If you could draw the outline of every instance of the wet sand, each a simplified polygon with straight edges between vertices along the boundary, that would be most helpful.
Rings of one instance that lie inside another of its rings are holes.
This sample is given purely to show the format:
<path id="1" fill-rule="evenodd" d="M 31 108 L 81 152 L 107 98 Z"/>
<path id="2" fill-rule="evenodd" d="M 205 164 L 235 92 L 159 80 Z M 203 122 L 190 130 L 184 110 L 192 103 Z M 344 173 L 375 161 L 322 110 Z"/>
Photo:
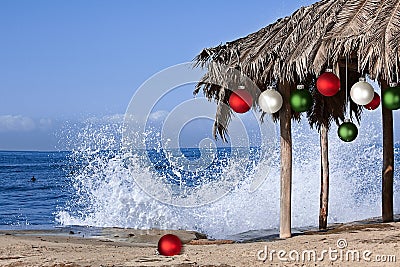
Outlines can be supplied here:
<path id="1" fill-rule="evenodd" d="M 328 231 L 322 232 L 311 230 L 300 233 L 289 239 L 281 240 L 273 234 L 251 239 L 251 242 L 237 242 L 230 240 L 209 240 L 204 235 L 191 231 L 134 230 L 130 229 L 106 228 L 90 232 L 90 228 L 86 231 L 74 231 L 69 229 L 18 231 L 19 230 L 0 231 L 0 266 L 132 266 L 386 266 L 400 266 L 400 222 L 388 223 L 380 223 L 378 219 L 359 222 L 332 225 Z M 178 235 L 184 244 L 183 250 L 180 255 L 169 257 L 162 256 L 157 254 L 157 243 L 160 237 L 168 232 Z"/>

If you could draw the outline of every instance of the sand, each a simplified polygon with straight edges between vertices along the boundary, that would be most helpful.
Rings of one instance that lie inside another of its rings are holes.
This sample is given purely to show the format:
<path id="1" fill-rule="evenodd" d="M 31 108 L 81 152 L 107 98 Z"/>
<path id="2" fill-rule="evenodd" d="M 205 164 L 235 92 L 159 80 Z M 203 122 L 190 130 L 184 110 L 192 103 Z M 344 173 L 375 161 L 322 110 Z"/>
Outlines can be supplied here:
<path id="1" fill-rule="evenodd" d="M 227 240 L 209 240 L 204 236 L 195 232 L 185 231 L 136 230 L 111 228 L 103 229 L 98 236 L 87 237 L 81 232 L 65 232 L 59 230 L 45 231 L 0 231 L 0 266 L 386 266 L 400 266 L 400 222 L 388 223 L 379 223 L 372 221 L 333 225 L 327 232 L 306 231 L 289 239 L 283 240 L 275 238 L 269 241 L 239 243 Z M 156 253 L 157 243 L 160 237 L 167 232 L 178 235 L 184 243 L 183 251 L 180 255 L 169 257 L 161 256 Z M 323 250 L 327 250 L 322 260 L 320 255 Z M 281 260 L 277 257 L 280 250 Z M 316 254 L 316 258 L 313 257 L 313 250 Z"/>

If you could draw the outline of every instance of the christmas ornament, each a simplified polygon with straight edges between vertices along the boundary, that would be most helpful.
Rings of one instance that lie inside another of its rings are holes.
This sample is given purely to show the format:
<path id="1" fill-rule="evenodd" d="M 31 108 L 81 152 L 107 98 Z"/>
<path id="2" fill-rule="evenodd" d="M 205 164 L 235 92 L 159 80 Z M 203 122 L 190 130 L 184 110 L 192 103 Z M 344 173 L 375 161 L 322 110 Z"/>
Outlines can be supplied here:
<path id="1" fill-rule="evenodd" d="M 158 251 L 161 255 L 168 256 L 172 256 L 177 255 L 181 252 L 182 244 L 180 238 L 175 235 L 171 234 L 167 234 L 163 236 L 159 239 L 158 246 Z"/>
<path id="2" fill-rule="evenodd" d="M 349 121 L 350 120 L 346 120 L 339 126 L 338 130 L 338 134 L 340 139 L 345 142 L 350 142 L 356 139 L 356 138 L 358 134 L 358 130 L 355 124 Z"/>
<path id="3" fill-rule="evenodd" d="M 229 100 L 229 104 L 232 109 L 233 110 L 238 113 L 243 113 L 247 112 L 251 108 L 253 100 L 252 97 L 248 91 L 244 90 L 245 86 L 239 86 L 238 89 L 233 92 L 230 96 Z"/>
<path id="4" fill-rule="evenodd" d="M 388 88 L 385 90 L 383 90 L 382 97 L 382 102 L 385 107 L 391 110 L 396 110 L 400 108 L 400 87 L 395 83 L 391 83 L 389 88 Z"/>
<path id="5" fill-rule="evenodd" d="M 312 107 L 313 103 L 313 99 L 310 92 L 308 90 L 304 90 L 304 85 L 299 85 L 296 90 L 291 93 L 290 102 L 292 109 L 297 112 L 303 112 L 308 110 Z"/>
<path id="6" fill-rule="evenodd" d="M 275 90 L 275 88 L 271 86 L 269 86 L 265 91 L 261 93 L 258 99 L 258 104 L 263 111 L 270 114 L 276 113 L 282 107 L 283 101 L 281 94 Z"/>
<path id="7" fill-rule="evenodd" d="M 351 98 L 356 104 L 361 105 L 366 105 L 372 101 L 374 97 L 374 90 L 372 86 L 367 82 L 366 83 L 366 79 L 362 77 L 359 81 L 353 85 L 350 91 L 350 96 Z"/>
<path id="8" fill-rule="evenodd" d="M 365 108 L 369 110 L 374 110 L 378 108 L 380 104 L 380 97 L 378 93 L 374 92 L 374 96 L 372 101 L 366 105 L 364 105 Z"/>
<path id="9" fill-rule="evenodd" d="M 317 88 L 320 93 L 325 96 L 332 96 L 339 92 L 340 88 L 340 80 L 334 73 L 333 75 L 332 69 L 327 69 L 325 73 L 321 74 L 317 80 L 316 85 Z"/>

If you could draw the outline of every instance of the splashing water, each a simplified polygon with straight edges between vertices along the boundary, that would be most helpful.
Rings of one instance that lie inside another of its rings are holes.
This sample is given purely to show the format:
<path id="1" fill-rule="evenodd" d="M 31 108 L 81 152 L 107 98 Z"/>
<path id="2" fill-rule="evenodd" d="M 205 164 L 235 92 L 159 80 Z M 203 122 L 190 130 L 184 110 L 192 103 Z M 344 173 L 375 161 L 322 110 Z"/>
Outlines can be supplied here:
<path id="1" fill-rule="evenodd" d="M 142 229 L 156 228 L 197 230 L 215 238 L 226 238 L 234 234 L 257 229 L 276 229 L 279 224 L 279 154 L 278 145 L 272 154 L 272 164 L 254 164 L 260 173 L 265 172 L 270 174 L 256 191 L 251 192 L 249 179 L 235 169 L 225 169 L 224 175 L 231 177 L 239 177 L 242 183 L 227 194 L 213 202 L 197 207 L 179 207 L 162 203 L 145 193 L 135 182 L 135 176 L 146 177 L 151 180 L 153 176 L 152 170 L 138 164 L 129 170 L 126 166 L 126 157 L 132 157 L 120 148 L 121 126 L 108 126 L 99 127 L 88 126 L 78 134 L 79 144 L 71 153 L 71 159 L 75 172 L 71 181 L 76 193 L 66 207 L 61 207 L 57 215 L 57 221 L 64 225 L 87 225 L 105 227 L 128 227 Z M 348 144 L 340 141 L 336 134 L 336 126 L 332 127 L 329 138 L 330 178 L 329 222 L 346 222 L 380 215 L 381 175 L 382 154 L 380 126 L 378 113 L 364 113 L 364 121 L 377 121 L 368 125 L 361 124 L 359 136 L 356 141 Z M 319 140 L 318 132 L 311 130 L 305 123 L 293 124 L 293 212 L 293 227 L 316 226 L 318 222 L 320 175 Z M 395 194 L 395 212 L 400 212 L 399 155 L 399 147 L 396 145 Z M 249 162 L 248 157 L 239 163 Z"/>

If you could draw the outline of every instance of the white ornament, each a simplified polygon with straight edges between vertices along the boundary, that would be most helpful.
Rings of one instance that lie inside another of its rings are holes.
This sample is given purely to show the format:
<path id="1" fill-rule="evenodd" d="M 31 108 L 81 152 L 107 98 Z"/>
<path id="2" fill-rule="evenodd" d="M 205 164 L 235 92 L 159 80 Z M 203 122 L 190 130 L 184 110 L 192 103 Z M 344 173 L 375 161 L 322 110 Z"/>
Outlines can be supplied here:
<path id="1" fill-rule="evenodd" d="M 261 93 L 258 99 L 258 104 L 263 111 L 269 114 L 271 114 L 275 113 L 281 109 L 283 102 L 283 100 L 281 94 L 275 90 L 274 90 L 270 88 L 265 91 Z"/>
<path id="2" fill-rule="evenodd" d="M 369 83 L 365 81 L 365 78 L 360 78 L 360 81 L 354 84 L 351 89 L 350 94 L 351 98 L 356 104 L 361 105 L 366 105 L 370 103 L 373 100 L 374 96 L 374 89 Z"/>

